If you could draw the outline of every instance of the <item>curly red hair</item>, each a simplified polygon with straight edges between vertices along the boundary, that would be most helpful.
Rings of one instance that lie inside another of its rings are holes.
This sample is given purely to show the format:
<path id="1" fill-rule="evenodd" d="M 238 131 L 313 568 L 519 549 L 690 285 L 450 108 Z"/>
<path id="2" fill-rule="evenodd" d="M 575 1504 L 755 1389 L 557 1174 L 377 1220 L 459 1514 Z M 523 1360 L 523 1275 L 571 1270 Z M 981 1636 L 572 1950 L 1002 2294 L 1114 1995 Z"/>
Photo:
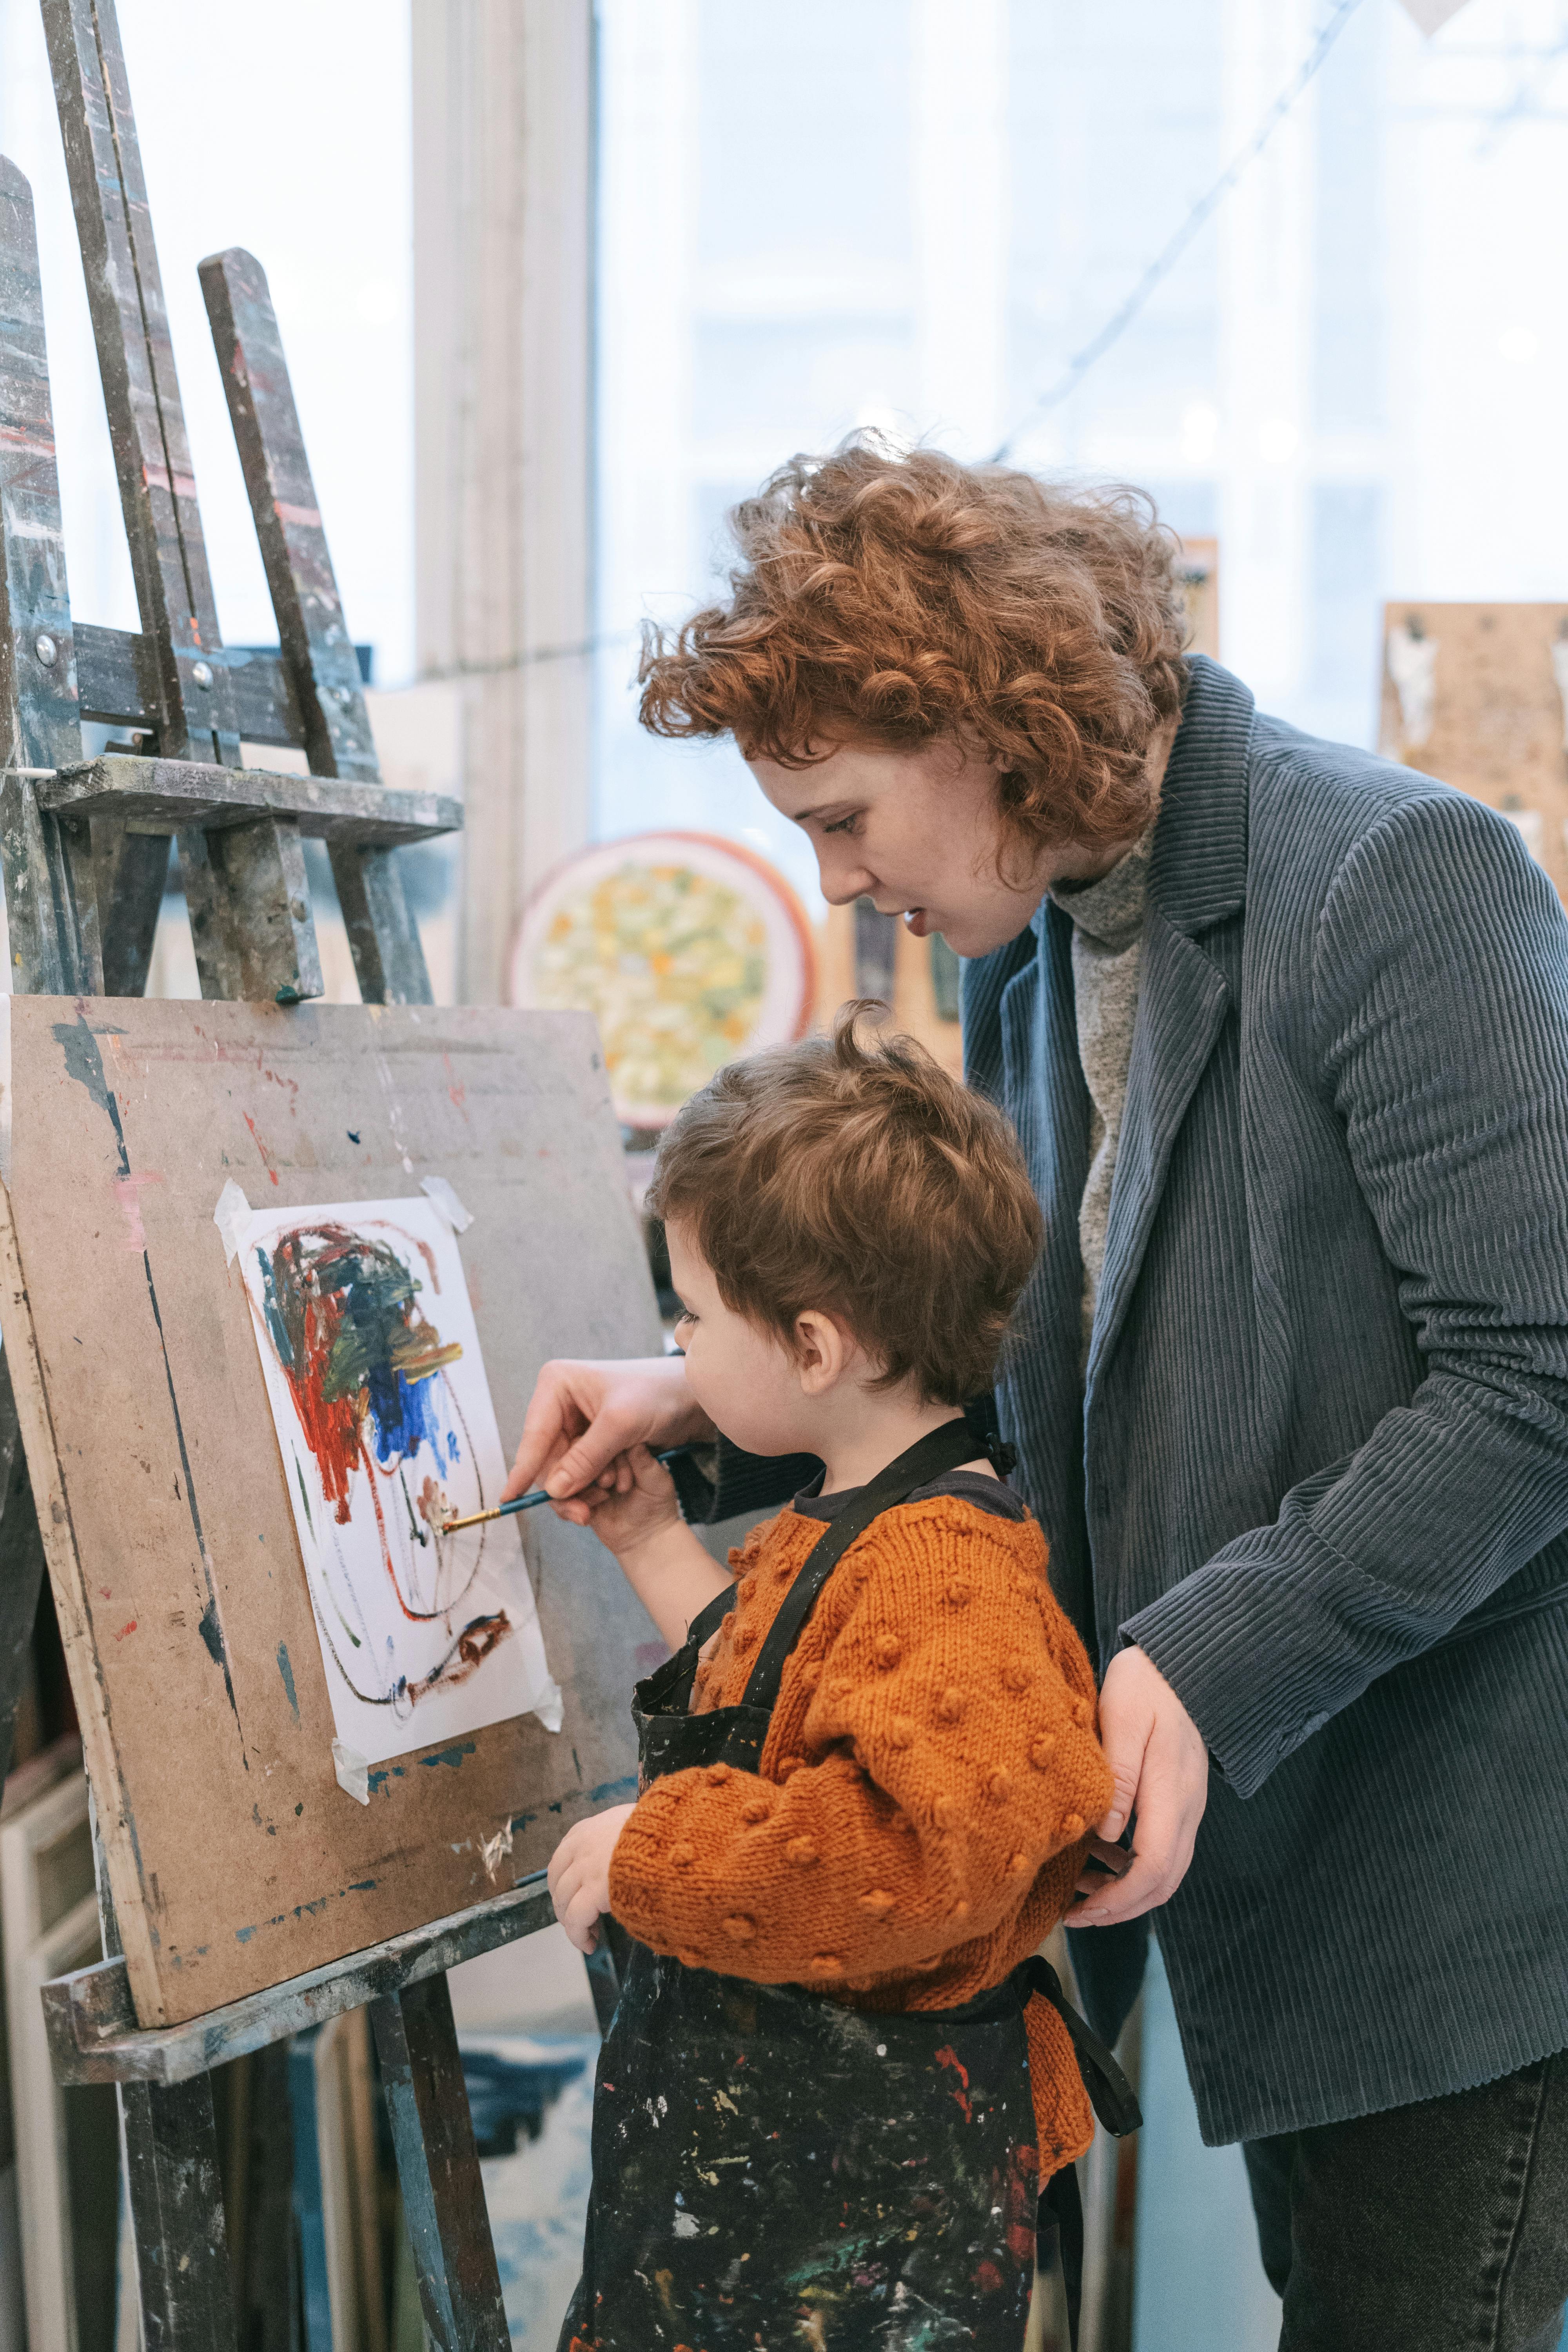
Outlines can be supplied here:
<path id="1" fill-rule="evenodd" d="M 1152 737 L 1181 710 L 1186 686 L 1186 615 L 1176 568 L 1177 545 L 1143 494 L 1125 488 L 1062 486 L 999 466 L 968 466 L 929 447 L 900 453 L 875 434 L 858 433 L 825 457 L 795 456 L 729 517 L 741 560 L 729 575 L 730 601 L 695 613 L 677 633 L 645 625 L 640 719 L 652 732 L 671 737 L 734 737 L 744 755 L 804 768 L 846 740 L 913 749 L 946 737 L 999 758 L 1001 815 L 1028 849 L 1049 841 L 1117 842 L 1142 830 L 1152 806 L 1145 767 Z"/>

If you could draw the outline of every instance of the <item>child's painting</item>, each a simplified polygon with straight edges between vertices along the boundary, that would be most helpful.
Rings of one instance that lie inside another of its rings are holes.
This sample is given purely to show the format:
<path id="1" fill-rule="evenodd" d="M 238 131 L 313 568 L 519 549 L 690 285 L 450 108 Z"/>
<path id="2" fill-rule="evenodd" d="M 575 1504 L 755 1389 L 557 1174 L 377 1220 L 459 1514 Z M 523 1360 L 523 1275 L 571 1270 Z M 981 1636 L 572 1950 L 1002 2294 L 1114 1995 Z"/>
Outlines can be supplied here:
<path id="1" fill-rule="evenodd" d="M 530 1711 L 558 1729 L 561 1696 L 551 1676 L 515 1526 L 503 1520 L 447 1535 L 444 1522 L 499 1502 L 506 1467 L 455 1233 L 431 1200 L 419 1198 L 254 1212 L 245 1231 L 240 1258 L 310 1593 L 339 1742 L 372 1765 Z"/>

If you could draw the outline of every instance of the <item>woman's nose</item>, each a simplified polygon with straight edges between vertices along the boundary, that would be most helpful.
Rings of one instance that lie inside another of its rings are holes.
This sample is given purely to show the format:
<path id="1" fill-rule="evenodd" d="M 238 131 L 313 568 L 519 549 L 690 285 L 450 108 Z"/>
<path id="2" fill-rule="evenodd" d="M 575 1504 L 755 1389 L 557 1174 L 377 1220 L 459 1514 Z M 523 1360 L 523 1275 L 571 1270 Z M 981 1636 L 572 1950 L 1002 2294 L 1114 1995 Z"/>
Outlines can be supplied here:
<path id="1" fill-rule="evenodd" d="M 834 856 L 826 844 L 817 848 L 820 885 L 823 896 L 831 906 L 849 905 L 861 897 L 872 895 L 877 887 L 876 879 L 865 866 L 849 863 L 841 855 Z"/>

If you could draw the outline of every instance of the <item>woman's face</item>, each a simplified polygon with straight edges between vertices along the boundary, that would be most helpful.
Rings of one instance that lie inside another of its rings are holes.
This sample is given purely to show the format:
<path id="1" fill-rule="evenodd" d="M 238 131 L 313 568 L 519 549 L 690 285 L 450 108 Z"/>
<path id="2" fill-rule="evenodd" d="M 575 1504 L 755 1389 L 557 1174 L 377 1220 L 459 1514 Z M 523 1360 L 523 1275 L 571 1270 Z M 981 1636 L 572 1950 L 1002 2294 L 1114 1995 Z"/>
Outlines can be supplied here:
<path id="1" fill-rule="evenodd" d="M 791 770 L 762 757 L 748 763 L 771 804 L 806 832 L 817 856 L 824 896 L 836 906 L 868 896 L 881 912 L 900 914 L 917 938 L 941 931 L 955 952 L 973 959 L 1005 944 L 1026 928 L 1049 882 L 1105 871 L 1120 851 L 1079 848 L 1069 844 L 1041 853 L 1030 866 L 1016 839 L 1005 840 L 997 801 L 998 761 L 943 740 L 912 751 L 841 744 L 811 767 Z"/>

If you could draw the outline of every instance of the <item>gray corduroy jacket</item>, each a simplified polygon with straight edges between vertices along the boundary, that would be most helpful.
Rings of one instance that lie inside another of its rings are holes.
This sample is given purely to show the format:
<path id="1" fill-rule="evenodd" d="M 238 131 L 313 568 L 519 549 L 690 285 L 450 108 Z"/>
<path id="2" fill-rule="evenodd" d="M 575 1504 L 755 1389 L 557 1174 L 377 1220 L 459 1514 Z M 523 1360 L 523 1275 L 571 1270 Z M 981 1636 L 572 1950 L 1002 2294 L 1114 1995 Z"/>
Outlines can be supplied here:
<path id="1" fill-rule="evenodd" d="M 1101 1664 L 1125 1641 L 1141 1644 L 1176 1688 L 1211 1748 L 1210 1801 L 1188 1878 L 1156 1918 L 1205 2138 L 1224 2142 L 1345 2117 L 1474 2085 L 1568 2044 L 1568 922 L 1514 826 L 1441 783 L 1262 718 L 1236 677 L 1199 657 L 1154 833 L 1142 992 L 1086 1390 L 1079 1393 L 1078 1210 L 1087 1166 L 1089 1103 L 1076 1049 L 1068 919 L 1047 900 L 1027 933 L 964 972 L 966 1071 L 1016 1123 L 1050 1231 L 997 1404 L 1051 1547 L 1056 1585 Z"/>
<path id="2" fill-rule="evenodd" d="M 1050 1540 L 1053 1580 L 1101 1666 L 1122 1643 L 1141 1643 L 1176 1688 L 1211 1749 L 1210 1799 L 1189 1874 L 1156 1918 L 1205 2139 L 1222 2143 L 1348 2117 L 1478 2084 L 1568 2044 L 1568 922 L 1514 826 L 1439 782 L 1261 717 L 1237 678 L 1200 656 L 1164 782 L 1152 864 L 1140 1005 L 1087 1381 L 1080 1381 L 1079 1210 L 1088 1163 L 1089 1103 L 1076 1044 L 1068 919 L 1047 899 L 1020 938 L 963 972 L 966 1071 L 1016 1121 L 1049 1230 L 996 1400 L 1023 1489 Z M 1106 2025 L 1127 1997 L 1127 1930 L 1072 1937 L 1089 2007 Z M 792 1492 L 803 1465 L 729 1462 L 718 1510 Z"/>

